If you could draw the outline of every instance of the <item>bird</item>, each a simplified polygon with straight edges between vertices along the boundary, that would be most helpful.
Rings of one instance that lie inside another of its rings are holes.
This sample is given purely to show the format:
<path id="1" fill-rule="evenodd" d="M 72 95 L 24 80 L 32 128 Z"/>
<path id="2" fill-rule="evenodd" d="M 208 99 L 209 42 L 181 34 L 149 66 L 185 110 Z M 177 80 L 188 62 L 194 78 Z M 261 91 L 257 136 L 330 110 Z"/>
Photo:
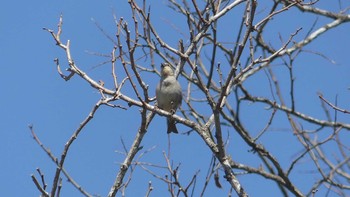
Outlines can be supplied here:
<path id="1" fill-rule="evenodd" d="M 179 106 L 181 105 L 182 101 L 182 90 L 180 84 L 174 75 L 173 69 L 171 68 L 169 63 L 162 63 L 161 66 L 161 78 L 156 88 L 156 95 L 157 105 L 159 108 L 174 114 Z M 171 117 L 167 117 L 167 132 L 168 134 L 172 132 L 174 133 L 178 133 L 178 131 L 175 124 L 175 120 Z"/>

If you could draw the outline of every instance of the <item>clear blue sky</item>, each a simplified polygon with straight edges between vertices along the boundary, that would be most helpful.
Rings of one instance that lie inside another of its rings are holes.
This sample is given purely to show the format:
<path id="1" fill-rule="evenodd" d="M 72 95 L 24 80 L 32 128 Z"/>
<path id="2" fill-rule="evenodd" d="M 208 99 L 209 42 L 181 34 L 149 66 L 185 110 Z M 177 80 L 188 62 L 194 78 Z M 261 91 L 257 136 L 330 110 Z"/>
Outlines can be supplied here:
<path id="1" fill-rule="evenodd" d="M 112 37 L 116 31 L 112 13 L 130 20 L 129 5 L 124 1 L 105 0 L 93 2 L 79 0 L 73 1 L 41 1 L 6 1 L 0 10 L 0 87 L 1 91 L 0 104 L 0 151 L 1 155 L 0 174 L 2 178 L 0 196 L 38 196 L 38 191 L 30 178 L 38 166 L 44 173 L 48 184 L 51 185 L 55 166 L 31 137 L 28 126 L 32 124 L 41 141 L 58 157 L 66 141 L 87 115 L 101 95 L 76 75 L 69 83 L 61 79 L 57 72 L 53 59 L 59 56 L 62 65 L 65 65 L 64 52 L 57 47 L 49 34 L 41 29 L 45 27 L 56 30 L 58 19 L 62 12 L 64 21 L 62 40 L 71 39 L 73 58 L 79 66 L 97 80 L 104 77 L 110 77 L 110 65 L 95 66 L 109 59 L 93 55 L 89 52 L 109 54 L 114 45 L 95 27 L 92 17 Z M 119 167 L 118 163 L 123 161 L 124 155 L 114 152 L 123 148 L 120 142 L 121 137 L 129 148 L 136 133 L 139 123 L 138 109 L 132 108 L 125 111 L 103 107 L 72 146 L 65 163 L 66 170 L 90 193 L 106 196 L 110 188 Z M 350 28 L 348 23 L 323 35 L 305 49 L 322 53 L 337 62 L 335 66 L 321 57 L 310 53 L 304 53 L 296 62 L 296 70 L 297 106 L 302 112 L 325 120 L 316 92 L 320 91 L 333 102 L 337 94 L 339 106 L 349 109 L 350 68 L 349 64 Z M 172 154 L 175 164 L 181 163 L 181 175 L 185 184 L 189 181 L 188 177 L 200 168 L 199 178 L 205 177 L 211 154 L 196 133 L 190 136 L 180 135 L 172 136 Z M 185 29 L 172 10 L 166 7 L 164 1 L 152 2 L 153 17 L 161 35 L 174 46 Z M 144 156 L 141 161 L 165 165 L 162 151 L 167 151 L 167 136 L 165 130 L 165 119 L 157 116 L 151 125 L 143 143 L 144 151 L 156 146 L 152 152 Z M 294 11 L 293 20 L 287 13 L 274 20 L 276 27 L 270 28 L 271 36 L 269 42 L 276 46 L 280 43 L 278 36 L 279 31 L 285 41 L 299 27 L 305 27 L 295 41 L 299 41 L 307 32 L 316 18 L 303 19 L 311 15 L 304 15 Z M 150 179 L 156 187 L 152 196 L 162 196 L 166 186 L 140 168 L 136 168 L 132 183 L 126 192 L 127 196 L 144 196 Z M 268 149 L 278 149 L 289 153 L 279 158 L 282 164 L 288 164 L 292 155 L 300 150 L 300 146 L 292 144 L 286 145 L 283 139 L 291 136 L 290 132 L 270 132 L 265 140 Z M 250 196 L 261 196 L 261 191 L 266 192 L 266 196 L 275 196 L 280 193 L 274 184 L 256 184 L 257 180 L 264 182 L 263 178 L 253 179 L 249 176 L 239 177 Z M 236 141 L 233 133 L 231 141 L 238 162 L 254 163 L 246 155 L 248 148 Z M 244 115 L 258 121 L 246 127 L 256 132 L 260 130 L 267 121 L 258 114 L 252 114 L 248 106 Z M 232 13 L 219 26 L 224 29 L 222 35 L 227 37 L 238 29 L 231 22 L 230 17 L 242 17 L 237 13 Z M 81 196 L 78 192 L 63 178 L 62 196 Z M 303 188 L 303 181 L 313 181 L 313 175 L 301 173 L 293 179 L 300 181 L 298 185 L 304 193 L 308 188 Z M 207 196 L 226 195 L 229 185 L 225 184 L 223 189 L 210 188 Z M 267 95 L 266 90 L 258 88 L 257 81 L 247 80 L 247 87 L 252 87 L 256 94 Z M 148 79 L 152 95 L 158 79 Z M 290 128 L 282 123 L 274 125 L 275 129 Z M 330 20 L 320 18 L 317 28 Z M 349 116 L 340 115 L 341 121 L 349 121 Z M 288 82 L 281 73 L 281 85 Z M 334 3 L 323 3 L 326 8 Z M 178 27 L 180 31 L 173 31 L 174 26 Z M 159 175 L 164 175 L 166 171 L 160 171 Z M 290 20 L 286 25 L 285 21 L 288 16 Z M 259 9 L 263 10 L 264 6 L 260 5 Z M 182 130 L 188 129 L 180 126 Z"/>

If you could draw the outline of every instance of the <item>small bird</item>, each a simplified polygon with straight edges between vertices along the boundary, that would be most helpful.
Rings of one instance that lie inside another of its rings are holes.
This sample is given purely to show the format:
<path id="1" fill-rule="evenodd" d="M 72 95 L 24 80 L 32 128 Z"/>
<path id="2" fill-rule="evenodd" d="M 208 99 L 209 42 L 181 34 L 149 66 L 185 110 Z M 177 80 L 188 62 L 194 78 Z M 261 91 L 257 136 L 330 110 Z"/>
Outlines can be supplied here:
<path id="1" fill-rule="evenodd" d="M 176 112 L 177 108 L 181 105 L 182 101 L 182 92 L 181 87 L 179 83 L 175 77 L 172 69 L 168 63 L 164 63 L 162 64 L 161 65 L 161 77 L 160 81 L 157 86 L 156 91 L 156 96 L 158 107 L 173 114 Z M 176 127 L 175 122 L 171 117 L 167 117 L 167 133 L 172 133 L 170 132 L 178 133 L 178 131 Z"/>

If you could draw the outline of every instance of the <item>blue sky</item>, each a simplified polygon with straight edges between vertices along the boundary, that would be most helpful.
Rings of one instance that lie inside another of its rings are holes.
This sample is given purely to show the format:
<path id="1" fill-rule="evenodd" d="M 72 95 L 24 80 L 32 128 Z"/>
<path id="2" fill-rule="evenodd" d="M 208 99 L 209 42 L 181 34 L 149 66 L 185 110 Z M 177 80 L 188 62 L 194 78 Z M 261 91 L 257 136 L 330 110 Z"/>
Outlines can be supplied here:
<path id="1" fill-rule="evenodd" d="M 58 75 L 53 59 L 57 57 L 61 59 L 61 65 L 65 65 L 64 52 L 58 48 L 49 33 L 41 29 L 45 27 L 55 30 L 61 12 L 64 20 L 62 40 L 71 39 L 73 58 L 79 66 L 94 78 L 108 79 L 110 72 L 110 65 L 96 66 L 109 59 L 91 53 L 110 54 L 113 45 L 94 24 L 94 20 L 112 37 L 116 31 L 113 14 L 131 22 L 129 8 L 126 2 L 106 0 L 92 2 L 80 1 L 38 1 L 4 2 L 0 14 L 0 86 L 2 91 L 0 101 L 0 149 L 2 157 L 0 172 L 3 178 L 0 196 L 38 196 L 38 192 L 29 175 L 35 174 L 38 167 L 43 171 L 50 187 L 55 166 L 32 138 L 27 125 L 32 124 L 41 141 L 58 157 L 64 145 L 78 125 L 83 121 L 99 98 L 100 94 L 77 76 L 66 82 Z M 140 122 L 137 108 L 131 108 L 126 111 L 102 107 L 72 146 L 65 164 L 67 170 L 90 194 L 107 195 L 124 155 L 114 152 L 122 149 L 121 137 L 128 148 L 132 142 Z M 325 97 L 333 101 L 338 94 L 338 106 L 349 109 L 350 92 L 347 88 L 350 87 L 348 55 L 350 28 L 349 23 L 328 32 L 304 49 L 319 52 L 336 61 L 335 65 L 317 55 L 310 53 L 303 53 L 295 62 L 297 108 L 304 113 L 325 119 L 317 95 L 318 91 L 323 93 Z M 189 136 L 181 135 L 171 136 L 172 144 L 171 154 L 175 164 L 181 163 L 181 177 L 186 184 L 195 172 L 200 168 L 199 179 L 205 177 L 210 160 L 210 153 L 198 135 L 194 134 Z M 305 27 L 296 38 L 296 42 L 304 37 L 315 19 L 292 9 L 289 14 L 283 14 L 275 19 L 269 29 L 271 36 L 269 42 L 276 47 L 282 43 L 277 39 L 280 31 L 284 41 L 299 27 Z M 162 2 L 157 4 L 153 2 L 151 6 L 155 23 L 164 39 L 174 46 L 179 38 L 186 40 L 180 32 L 185 30 L 183 20 Z M 167 151 L 167 136 L 165 132 L 165 121 L 163 117 L 156 116 L 143 142 L 144 150 L 155 148 L 149 153 L 142 157 L 141 161 L 165 165 L 163 151 Z M 153 195 L 158 196 L 165 192 L 166 186 L 140 168 L 136 168 L 130 188 L 125 192 L 131 196 L 142 196 L 146 193 L 148 181 L 152 181 L 155 187 Z M 238 176 L 251 196 L 258 196 L 263 191 L 272 196 L 280 194 L 274 184 L 252 184 L 258 180 L 262 182 L 267 180 L 249 176 Z M 265 107 L 264 105 L 247 105 L 246 109 L 242 109 L 242 115 L 258 121 L 254 124 L 246 124 L 247 128 L 256 133 L 267 123 L 265 114 L 251 113 Z M 237 161 L 258 166 L 247 154 L 248 147 L 236 138 L 236 134 L 231 134 L 231 148 L 236 155 Z M 260 140 L 270 149 L 286 146 L 284 139 L 289 139 L 292 134 L 287 132 L 270 132 Z M 229 18 L 240 14 L 233 11 L 219 24 L 223 38 L 230 38 L 237 30 L 235 22 Z M 270 94 L 259 87 L 260 80 L 267 82 L 266 76 L 262 74 L 247 80 L 246 85 L 255 93 L 262 96 Z M 285 150 L 288 154 L 280 155 L 276 152 L 282 164 L 288 164 L 293 154 L 301 150 L 300 145 L 291 143 Z M 302 172 L 310 169 L 300 169 L 300 175 L 294 177 L 303 192 L 308 190 L 303 187 L 302 181 L 311 181 L 315 178 Z M 81 195 L 64 178 L 62 196 L 77 196 Z M 275 71 L 282 85 L 289 83 L 285 75 L 286 69 L 276 64 Z M 227 195 L 229 185 L 225 184 L 223 189 L 209 188 L 207 196 L 218 195 Z M 149 85 L 152 95 L 159 78 L 150 78 L 145 80 Z M 274 125 L 275 129 L 288 129 L 285 119 Z M 319 27 L 330 21 L 321 17 L 315 27 Z M 340 114 L 339 119 L 348 122 L 348 116 Z M 284 20 L 292 15 L 296 17 L 286 24 Z M 321 6 L 329 7 L 326 1 L 321 1 Z M 304 124 L 307 129 L 314 129 L 313 125 Z M 182 131 L 186 131 L 186 127 L 178 126 Z M 161 176 L 167 172 L 160 171 Z M 124 107 L 128 104 L 120 102 Z M 179 80 L 184 84 L 184 78 Z M 180 28 L 175 32 L 174 27 Z M 337 10 L 337 6 L 330 8 Z"/>

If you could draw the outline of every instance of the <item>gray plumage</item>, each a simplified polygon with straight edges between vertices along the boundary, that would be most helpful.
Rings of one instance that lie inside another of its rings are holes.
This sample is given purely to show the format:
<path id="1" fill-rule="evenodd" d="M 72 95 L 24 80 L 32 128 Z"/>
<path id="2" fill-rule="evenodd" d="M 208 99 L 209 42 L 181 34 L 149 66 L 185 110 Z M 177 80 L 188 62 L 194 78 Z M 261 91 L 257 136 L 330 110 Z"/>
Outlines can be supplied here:
<path id="1" fill-rule="evenodd" d="M 165 63 L 161 65 L 161 78 L 159 84 L 157 85 L 156 92 L 156 96 L 159 109 L 160 108 L 171 113 L 175 113 L 177 109 L 181 104 L 182 100 L 182 92 L 181 87 L 179 83 L 176 79 L 175 77 L 172 69 L 168 63 Z M 178 133 L 175 123 L 175 122 L 171 117 L 167 118 L 167 133 L 172 133 L 170 132 Z"/>

